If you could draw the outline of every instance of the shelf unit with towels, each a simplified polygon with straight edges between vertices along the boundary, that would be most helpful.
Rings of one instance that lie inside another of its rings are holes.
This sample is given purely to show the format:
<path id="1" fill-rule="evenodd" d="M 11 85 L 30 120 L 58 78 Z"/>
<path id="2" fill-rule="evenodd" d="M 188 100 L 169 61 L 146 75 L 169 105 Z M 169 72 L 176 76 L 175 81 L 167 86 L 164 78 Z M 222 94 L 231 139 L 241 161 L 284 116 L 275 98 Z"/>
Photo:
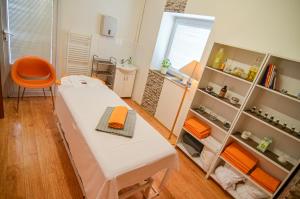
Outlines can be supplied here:
<path id="1" fill-rule="evenodd" d="M 222 145 L 217 151 L 209 169 L 204 170 L 207 178 L 210 177 L 219 183 L 214 171 L 220 165 L 227 165 L 240 172 L 240 171 L 222 157 L 221 154 L 230 143 L 235 142 L 258 159 L 258 166 L 272 176 L 280 180 L 281 183 L 274 193 L 268 190 L 263 186 L 254 180 L 247 174 L 243 174 L 248 182 L 262 191 L 270 198 L 274 198 L 281 187 L 299 164 L 300 156 L 300 138 L 300 100 L 296 97 L 300 92 L 296 85 L 300 85 L 300 62 L 293 60 L 272 55 L 234 47 L 233 46 L 215 43 L 212 49 L 205 67 L 189 112 L 186 118 L 195 117 L 212 127 L 211 136 Z M 220 48 L 224 49 L 226 58 L 250 65 L 256 64 L 259 68 L 255 78 L 252 82 L 226 72 L 211 67 L 214 57 Z M 275 90 L 265 87 L 261 84 L 263 76 L 270 64 L 275 64 L 278 68 L 278 85 Z M 254 106 L 258 107 L 284 122 L 288 121 L 289 128 L 283 128 L 283 124 L 276 125 L 269 121 L 248 112 Z M 230 104 L 230 100 L 219 98 L 217 94 L 224 84 L 228 86 L 227 99 L 233 96 L 240 99 L 240 106 Z M 272 138 L 273 142 L 268 150 L 264 154 L 255 148 L 263 137 L 268 137 Z M 252 137 L 248 140 L 244 140 L 241 136 L 241 132 L 246 131 L 252 131 Z M 177 142 L 177 146 L 181 145 L 180 150 L 182 147 L 182 133 L 186 133 L 183 128 L 182 132 L 179 136 Z M 229 121 L 232 126 L 227 130 L 222 127 L 222 122 Z M 287 159 L 286 163 L 281 163 L 277 157 L 285 155 Z M 234 190 L 227 190 L 234 198 L 238 198 L 238 193 Z M 209 92 L 204 89 L 208 86 L 213 87 L 214 93 Z M 199 167 L 203 169 L 203 163 L 198 161 L 194 161 Z M 284 88 L 290 92 L 284 93 L 279 91 Z M 204 147 L 211 148 L 208 143 L 204 143 Z M 219 115 L 216 119 L 210 115 Z M 205 106 L 205 111 L 198 106 Z M 292 131 L 292 126 L 297 129 Z"/>
<path id="2" fill-rule="evenodd" d="M 275 198 L 280 189 L 298 166 L 300 161 L 300 132 L 300 100 L 296 97 L 300 92 L 300 88 L 296 86 L 300 84 L 300 61 L 298 61 L 269 54 L 267 59 L 249 96 L 246 101 L 241 114 L 236 123 L 229 137 L 223 146 L 224 150 L 228 144 L 234 141 L 238 143 L 253 154 L 259 161 L 259 167 L 272 176 L 280 180 L 281 182 L 278 188 L 271 194 L 270 198 Z M 264 76 L 268 71 L 268 67 L 273 64 L 277 67 L 276 82 L 274 88 L 268 88 L 263 84 Z M 272 143 L 266 152 L 263 153 L 256 149 L 257 144 L 265 137 L 272 138 Z M 239 132 L 246 131 L 252 132 L 251 138 L 247 140 L 241 138 Z M 257 110 L 262 110 L 262 115 L 256 111 L 250 110 L 255 106 Z M 287 160 L 284 162 L 280 162 L 278 157 L 282 156 Z M 279 91 L 283 89 L 288 90 L 288 93 L 283 93 Z M 285 127 L 284 123 L 288 124 Z M 219 159 L 219 162 L 224 161 Z M 265 189 L 266 193 L 269 190 Z"/>
<path id="3" fill-rule="evenodd" d="M 252 82 L 234 75 L 219 70 L 212 67 L 213 60 L 215 55 L 220 48 L 223 48 L 226 53 L 226 57 L 241 62 L 248 64 L 250 66 L 255 63 L 258 63 L 260 70 L 267 57 L 266 54 L 222 44 L 218 43 L 215 43 L 212 50 L 205 67 L 204 68 L 201 80 L 199 82 L 198 89 L 193 99 L 191 107 L 187 116 L 187 119 L 194 117 L 204 123 L 208 124 L 211 128 L 211 134 L 206 139 L 214 140 L 214 146 L 220 146 L 212 150 L 213 146 L 209 146 L 209 142 L 204 143 L 204 148 L 208 149 L 213 152 L 214 157 L 210 165 L 214 165 L 222 147 L 231 132 L 236 120 L 239 116 L 244 104 L 245 100 L 253 87 L 255 80 Z M 229 87 L 225 98 L 218 97 L 218 93 L 225 84 Z M 192 134 L 183 127 L 183 129 L 177 140 L 177 146 L 181 144 L 183 134 L 186 133 Z M 199 164 L 199 160 L 194 162 L 207 173 L 206 177 L 209 177 L 211 167 L 207 168 L 203 168 L 203 164 Z M 231 103 L 230 98 L 235 97 L 240 98 L 240 102 L 236 104 Z M 214 91 L 208 91 L 204 89 L 208 86 L 212 87 Z M 230 128 L 224 126 L 224 122 L 230 122 Z"/>

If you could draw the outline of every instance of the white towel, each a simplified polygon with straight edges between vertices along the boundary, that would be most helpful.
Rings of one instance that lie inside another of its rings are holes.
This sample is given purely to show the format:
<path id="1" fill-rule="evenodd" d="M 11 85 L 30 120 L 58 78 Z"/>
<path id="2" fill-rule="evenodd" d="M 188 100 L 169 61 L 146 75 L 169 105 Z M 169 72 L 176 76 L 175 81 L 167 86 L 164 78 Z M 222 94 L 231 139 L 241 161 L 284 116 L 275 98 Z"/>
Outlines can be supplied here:
<path id="1" fill-rule="evenodd" d="M 215 171 L 216 178 L 223 188 L 227 190 L 227 189 L 231 188 L 235 189 L 237 183 L 247 180 L 243 176 L 232 169 L 231 167 L 227 166 L 219 166 Z"/>
<path id="2" fill-rule="evenodd" d="M 267 194 L 260 190 L 249 182 L 248 181 L 244 184 L 241 184 L 237 185 L 236 192 L 238 193 L 239 197 L 239 199 L 261 199 L 268 198 L 268 196 Z"/>
<path id="3" fill-rule="evenodd" d="M 200 159 L 203 164 L 204 169 L 203 167 L 203 169 L 206 171 L 208 170 L 215 156 L 215 154 L 207 149 L 208 148 L 204 147 L 201 153 L 200 158 Z"/>
<path id="4" fill-rule="evenodd" d="M 66 76 L 62 78 L 61 79 L 61 86 L 66 87 L 77 87 L 75 88 L 82 87 L 95 87 L 100 85 L 98 84 L 102 84 L 100 80 L 88 77 L 89 76 L 79 75 L 69 75 L 71 76 Z"/>

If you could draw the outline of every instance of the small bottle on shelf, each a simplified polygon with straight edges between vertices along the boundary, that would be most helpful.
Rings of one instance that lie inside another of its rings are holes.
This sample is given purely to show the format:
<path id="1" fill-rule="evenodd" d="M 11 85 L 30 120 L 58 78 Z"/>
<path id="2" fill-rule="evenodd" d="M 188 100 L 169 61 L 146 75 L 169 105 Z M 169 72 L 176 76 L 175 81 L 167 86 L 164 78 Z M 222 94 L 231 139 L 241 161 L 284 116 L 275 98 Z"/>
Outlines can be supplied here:
<path id="1" fill-rule="evenodd" d="M 227 86 L 226 85 L 220 90 L 219 95 L 220 98 L 224 98 L 226 94 L 227 90 Z"/>

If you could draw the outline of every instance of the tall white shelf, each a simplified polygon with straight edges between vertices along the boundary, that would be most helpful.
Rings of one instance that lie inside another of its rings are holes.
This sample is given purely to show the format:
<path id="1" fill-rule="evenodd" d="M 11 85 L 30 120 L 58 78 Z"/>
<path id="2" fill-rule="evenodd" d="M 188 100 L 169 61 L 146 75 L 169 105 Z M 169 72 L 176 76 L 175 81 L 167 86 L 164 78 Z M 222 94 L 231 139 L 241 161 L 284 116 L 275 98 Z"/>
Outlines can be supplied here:
<path id="1" fill-rule="evenodd" d="M 248 110 L 255 106 L 259 108 L 283 122 L 287 123 L 288 127 L 295 127 L 297 131 L 300 131 L 300 100 L 294 97 L 300 92 L 300 62 L 268 54 L 253 51 L 218 43 L 215 43 L 212 49 L 205 67 L 189 112 L 187 118 L 195 117 L 211 127 L 211 134 L 208 139 L 218 143 L 223 147 L 213 148 L 210 144 L 212 143 L 197 139 L 207 148 L 215 154 L 214 160 L 208 169 L 204 168 L 200 158 L 191 158 L 182 145 L 182 137 L 184 133 L 192 134 L 183 128 L 177 140 L 176 145 L 200 167 L 206 172 L 206 178 L 210 177 L 218 183 L 213 171 L 220 165 L 227 164 L 245 176 L 249 182 L 267 194 L 269 198 L 273 198 L 299 164 L 300 156 L 300 134 L 292 133 L 276 126 L 269 122 L 262 119 L 255 114 L 251 114 Z M 254 181 L 247 175 L 242 173 L 232 165 L 220 156 L 222 151 L 232 142 L 236 142 L 259 160 L 258 166 L 265 170 L 271 175 L 281 180 L 281 184 L 274 194 L 272 193 Z M 224 48 L 226 58 L 240 62 L 250 66 L 257 65 L 259 69 L 255 78 L 252 82 L 211 67 L 214 58 L 217 52 L 220 48 Z M 261 83 L 264 74 L 269 64 L 274 64 L 278 67 L 277 83 L 278 87 L 274 90 L 264 87 Z M 240 106 L 233 105 L 227 100 L 221 99 L 205 91 L 205 86 L 212 86 L 216 94 L 224 85 L 228 85 L 227 99 L 233 96 L 240 98 Z M 262 153 L 256 150 L 256 146 L 262 137 L 270 137 L 273 141 L 267 153 Z M 214 121 L 205 113 L 198 112 L 194 109 L 201 106 L 205 106 L 208 113 L 212 113 L 218 116 L 219 120 Z M 245 130 L 253 132 L 250 140 L 246 140 L 242 139 L 239 133 Z M 289 163 L 283 164 L 278 161 L 277 157 L 285 153 Z M 230 122 L 231 126 L 228 130 L 221 127 L 224 121 Z M 278 90 L 285 89 L 289 91 L 289 95 L 283 94 Z M 232 190 L 228 192 L 235 198 L 237 197 L 236 193 Z"/>

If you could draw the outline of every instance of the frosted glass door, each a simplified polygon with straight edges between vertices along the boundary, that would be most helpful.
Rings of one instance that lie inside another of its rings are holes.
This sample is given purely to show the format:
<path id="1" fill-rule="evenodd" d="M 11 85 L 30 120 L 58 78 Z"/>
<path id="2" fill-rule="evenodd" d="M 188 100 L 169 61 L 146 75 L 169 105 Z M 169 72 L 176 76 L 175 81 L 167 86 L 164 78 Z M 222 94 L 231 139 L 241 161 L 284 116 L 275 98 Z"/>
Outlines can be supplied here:
<path id="1" fill-rule="evenodd" d="M 52 58 L 52 54 L 53 16 L 53 0 L 7 0 L 8 18 L 8 28 L 11 35 L 9 39 L 9 59 L 11 64 L 17 59 L 23 56 L 29 55 L 33 55 L 42 57 L 51 62 Z"/>

